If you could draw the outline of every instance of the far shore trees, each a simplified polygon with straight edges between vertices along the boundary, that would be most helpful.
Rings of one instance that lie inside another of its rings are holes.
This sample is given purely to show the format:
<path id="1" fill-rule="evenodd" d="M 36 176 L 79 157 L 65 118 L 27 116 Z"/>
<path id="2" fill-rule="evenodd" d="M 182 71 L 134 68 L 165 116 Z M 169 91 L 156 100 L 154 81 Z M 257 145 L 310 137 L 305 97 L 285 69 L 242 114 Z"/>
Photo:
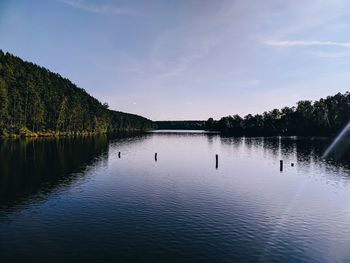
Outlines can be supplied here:
<path id="1" fill-rule="evenodd" d="M 322 136 L 338 134 L 342 128 L 350 122 L 350 92 L 344 94 L 339 93 L 333 96 L 329 96 L 325 99 L 321 99 L 314 102 L 307 100 L 297 102 L 296 107 L 285 107 L 281 109 L 274 109 L 270 111 L 255 115 L 249 114 L 242 118 L 241 116 L 235 115 L 221 118 L 220 120 L 216 121 L 211 118 L 208 119 L 205 125 L 206 129 L 218 131 L 229 135 L 246 136 L 264 136 L 287 135 Z"/>

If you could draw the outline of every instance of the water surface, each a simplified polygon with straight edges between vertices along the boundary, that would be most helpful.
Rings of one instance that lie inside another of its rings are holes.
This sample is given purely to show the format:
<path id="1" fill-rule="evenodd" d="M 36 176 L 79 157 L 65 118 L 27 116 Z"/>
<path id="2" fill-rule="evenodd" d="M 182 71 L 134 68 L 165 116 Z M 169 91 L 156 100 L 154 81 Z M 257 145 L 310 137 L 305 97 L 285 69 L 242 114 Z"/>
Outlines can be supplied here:
<path id="1" fill-rule="evenodd" d="M 331 141 L 324 138 L 228 138 L 200 132 L 162 132 L 131 137 L 117 138 L 98 137 L 74 139 L 51 139 L 28 141 L 0 142 L 0 262 L 260 262 L 350 262 L 350 161 L 346 154 L 324 161 L 321 156 Z M 215 169 L 215 154 L 219 154 L 219 167 Z M 284 171 L 279 170 L 280 158 L 284 160 Z M 154 157 L 156 151 L 158 155 L 157 162 Z"/>

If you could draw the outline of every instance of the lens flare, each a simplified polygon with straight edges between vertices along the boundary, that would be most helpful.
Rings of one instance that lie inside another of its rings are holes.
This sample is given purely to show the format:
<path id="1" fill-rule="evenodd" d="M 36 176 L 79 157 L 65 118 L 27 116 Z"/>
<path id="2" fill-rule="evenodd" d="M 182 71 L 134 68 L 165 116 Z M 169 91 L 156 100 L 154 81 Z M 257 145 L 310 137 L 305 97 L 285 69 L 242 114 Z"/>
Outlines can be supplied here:
<path id="1" fill-rule="evenodd" d="M 350 121 L 334 140 L 330 146 L 329 146 L 325 152 L 322 157 L 325 158 L 327 158 L 332 151 L 334 149 L 341 143 L 342 139 L 344 139 L 349 131 L 350 131 Z"/>

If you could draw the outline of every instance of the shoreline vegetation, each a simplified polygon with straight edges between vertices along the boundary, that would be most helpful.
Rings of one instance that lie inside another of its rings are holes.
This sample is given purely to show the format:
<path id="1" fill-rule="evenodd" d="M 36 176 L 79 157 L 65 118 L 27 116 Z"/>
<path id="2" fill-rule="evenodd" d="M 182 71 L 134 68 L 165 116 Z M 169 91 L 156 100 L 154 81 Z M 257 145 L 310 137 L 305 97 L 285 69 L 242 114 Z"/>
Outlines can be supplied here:
<path id="1" fill-rule="evenodd" d="M 155 126 L 156 124 L 157 129 L 162 130 L 204 130 L 205 128 L 205 121 L 199 120 L 189 120 L 177 121 L 173 121 L 169 120 L 171 121 L 155 121 Z"/>
<path id="2" fill-rule="evenodd" d="M 84 137 L 104 135 L 112 135 L 116 134 L 120 136 L 121 135 L 127 135 L 132 136 L 130 135 L 138 134 L 149 131 L 150 130 L 122 130 L 106 133 L 87 131 L 76 131 L 72 132 L 72 131 L 63 132 L 50 130 L 46 130 L 34 132 L 29 130 L 25 128 L 21 128 L 17 133 L 10 133 L 0 136 L 0 139 L 16 139 L 25 138 L 29 139 L 42 138 L 55 138 L 78 137 Z"/>
<path id="3" fill-rule="evenodd" d="M 102 134 L 110 134 L 124 132 L 140 132 L 158 129 L 183 129 L 215 131 L 228 136 L 333 136 L 339 133 L 350 121 L 350 92 L 341 93 L 316 101 L 305 100 L 297 102 L 296 106 L 277 109 L 254 115 L 250 114 L 243 117 L 236 115 L 222 117 L 219 121 L 210 118 L 206 121 L 197 120 L 187 121 L 153 121 L 138 115 L 111 110 L 107 103 L 102 103 L 90 95 L 83 89 L 78 87 L 69 80 L 47 69 L 21 59 L 9 53 L 4 53 L 0 48 L 0 139 L 7 138 L 67 137 L 82 136 L 92 136 Z"/>
<path id="4" fill-rule="evenodd" d="M 344 94 L 338 93 L 333 96 L 329 96 L 325 99 L 322 98 L 316 101 L 305 100 L 297 102 L 296 106 L 290 107 L 285 107 L 281 109 L 274 109 L 270 111 L 255 115 L 249 114 L 243 117 L 237 115 L 222 117 L 219 121 L 209 117 L 205 124 L 205 129 L 211 131 L 219 131 L 223 134 L 231 136 L 333 136 L 338 134 L 350 121 L 350 92 Z"/>
<path id="5" fill-rule="evenodd" d="M 21 59 L 9 53 L 5 53 L 0 49 L 0 138 L 43 137 L 54 137 L 87 136 L 120 132 L 131 132 L 152 130 L 155 126 L 152 120 L 137 115 L 111 110 L 107 103 L 102 103 L 90 95 L 83 89 L 78 87 L 68 79 L 62 77 L 58 74 L 52 72 L 47 69 Z"/>

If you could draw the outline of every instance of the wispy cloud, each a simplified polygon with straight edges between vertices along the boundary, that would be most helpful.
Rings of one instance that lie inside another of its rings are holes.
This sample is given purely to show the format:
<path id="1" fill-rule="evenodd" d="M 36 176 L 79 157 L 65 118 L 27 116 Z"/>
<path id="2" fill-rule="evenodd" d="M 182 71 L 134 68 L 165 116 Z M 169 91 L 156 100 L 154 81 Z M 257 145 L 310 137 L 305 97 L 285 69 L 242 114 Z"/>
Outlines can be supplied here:
<path id="1" fill-rule="evenodd" d="M 265 45 L 274 46 L 284 47 L 301 46 L 330 46 L 337 47 L 350 48 L 350 42 L 340 42 L 328 41 L 308 40 L 267 40 L 263 42 Z"/>
<path id="2" fill-rule="evenodd" d="M 307 53 L 309 54 L 319 58 L 330 59 L 348 59 L 350 57 L 350 53 L 349 51 L 343 52 L 333 52 L 315 51 L 311 51 Z"/>
<path id="3" fill-rule="evenodd" d="M 137 13 L 133 10 L 127 8 L 117 7 L 113 5 L 99 4 L 94 3 L 94 4 L 88 2 L 84 0 L 58 0 L 61 2 L 68 5 L 78 9 L 93 13 L 101 14 L 114 15 L 136 15 Z"/>

